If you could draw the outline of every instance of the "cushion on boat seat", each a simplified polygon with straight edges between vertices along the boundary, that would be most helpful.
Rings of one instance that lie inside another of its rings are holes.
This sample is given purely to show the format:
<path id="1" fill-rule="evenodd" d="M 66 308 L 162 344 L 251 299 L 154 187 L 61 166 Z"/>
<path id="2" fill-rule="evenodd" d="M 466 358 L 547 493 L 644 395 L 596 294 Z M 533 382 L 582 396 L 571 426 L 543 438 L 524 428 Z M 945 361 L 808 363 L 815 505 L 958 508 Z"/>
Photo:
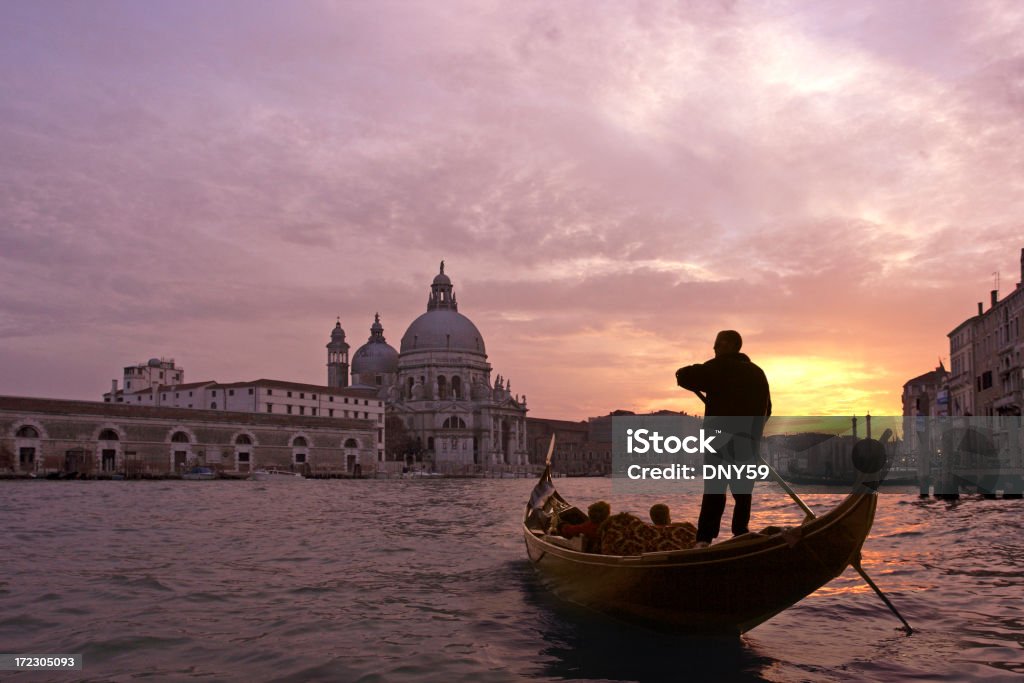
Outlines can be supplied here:
<path id="1" fill-rule="evenodd" d="M 612 555 L 638 555 L 642 553 L 688 549 L 695 545 L 696 528 L 687 522 L 663 526 L 653 526 L 628 513 L 620 513 L 607 519 L 601 526 L 601 553 Z"/>

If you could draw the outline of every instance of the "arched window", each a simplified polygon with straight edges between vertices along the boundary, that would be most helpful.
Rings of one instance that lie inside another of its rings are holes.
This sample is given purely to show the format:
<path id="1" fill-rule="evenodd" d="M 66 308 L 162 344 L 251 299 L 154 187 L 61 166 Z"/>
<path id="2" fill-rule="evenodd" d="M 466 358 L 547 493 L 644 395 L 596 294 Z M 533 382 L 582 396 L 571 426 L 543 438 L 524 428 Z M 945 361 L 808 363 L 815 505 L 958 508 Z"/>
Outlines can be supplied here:
<path id="1" fill-rule="evenodd" d="M 293 447 L 307 447 L 307 440 L 301 436 L 297 436 L 293 441 Z"/>
<path id="2" fill-rule="evenodd" d="M 252 444 L 252 440 L 248 435 L 244 434 L 239 434 L 235 440 L 235 444 L 240 445 L 248 445 Z"/>
<path id="3" fill-rule="evenodd" d="M 344 448 L 358 448 L 359 446 L 357 440 L 353 438 L 348 438 L 344 443 Z"/>
<path id="4" fill-rule="evenodd" d="M 18 429 L 16 433 L 16 437 L 21 438 L 33 438 L 31 439 L 39 438 L 39 432 L 32 426 L 27 425 Z"/>
<path id="5" fill-rule="evenodd" d="M 173 433 L 171 441 L 174 443 L 190 443 L 190 439 L 187 433 L 181 431 Z"/>
<path id="6" fill-rule="evenodd" d="M 466 429 L 466 424 L 464 420 L 456 416 L 448 417 L 443 424 L 442 428 L 447 429 Z"/>
<path id="7" fill-rule="evenodd" d="M 462 393 L 462 384 L 461 377 L 457 375 L 452 377 L 451 383 L 452 399 L 458 399 L 463 398 Z"/>
<path id="8" fill-rule="evenodd" d="M 105 429 L 99 434 L 98 440 L 103 441 L 118 441 L 119 439 L 117 432 L 111 429 Z"/>

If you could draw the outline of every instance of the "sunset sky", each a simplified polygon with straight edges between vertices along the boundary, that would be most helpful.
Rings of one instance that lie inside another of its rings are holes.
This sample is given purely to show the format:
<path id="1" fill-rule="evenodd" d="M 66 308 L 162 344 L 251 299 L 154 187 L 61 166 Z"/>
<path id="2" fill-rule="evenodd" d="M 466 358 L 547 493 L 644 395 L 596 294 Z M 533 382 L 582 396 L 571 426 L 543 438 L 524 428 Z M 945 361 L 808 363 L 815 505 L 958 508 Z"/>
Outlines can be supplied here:
<path id="1" fill-rule="evenodd" d="M 430 281 L 444 258 L 460 305 L 483 333 L 494 372 L 511 378 L 513 392 L 528 395 L 530 416 L 581 419 L 618 409 L 701 409 L 673 381 L 676 367 L 708 359 L 716 330 L 735 327 L 771 381 L 776 414 L 899 414 L 902 383 L 948 359 L 948 332 L 988 300 L 998 270 L 1003 296 L 1019 282 L 1024 226 L 1024 2 L 1004 2 L 464 2 L 47 2 L 7 0 L 0 13 L 0 394 L 98 400 L 125 366 L 156 356 L 176 358 L 188 381 L 271 378 L 323 384 L 328 336 L 338 315 L 354 349 L 365 341 L 376 310 L 393 346 L 425 306 Z"/>

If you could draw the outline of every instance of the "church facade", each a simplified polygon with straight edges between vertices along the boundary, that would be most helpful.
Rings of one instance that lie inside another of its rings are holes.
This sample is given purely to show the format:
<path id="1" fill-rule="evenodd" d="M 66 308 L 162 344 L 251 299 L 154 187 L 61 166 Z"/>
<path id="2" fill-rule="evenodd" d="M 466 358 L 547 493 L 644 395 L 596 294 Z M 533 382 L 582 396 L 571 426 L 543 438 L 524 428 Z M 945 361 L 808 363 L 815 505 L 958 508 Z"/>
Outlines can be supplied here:
<path id="1" fill-rule="evenodd" d="M 412 322 L 401 339 L 399 351 L 387 344 L 379 315 L 375 316 L 368 341 L 351 356 L 352 388 L 373 388 L 385 402 L 387 414 L 398 418 L 418 441 L 427 458 L 438 465 L 525 465 L 528 461 L 526 426 L 526 398 L 511 394 L 511 383 L 497 374 L 493 379 L 483 337 L 473 322 L 459 311 L 453 285 L 441 262 L 439 274 L 432 280 L 426 311 Z M 338 387 L 343 380 L 339 371 L 340 326 L 336 326 L 329 349 L 329 383 Z"/>

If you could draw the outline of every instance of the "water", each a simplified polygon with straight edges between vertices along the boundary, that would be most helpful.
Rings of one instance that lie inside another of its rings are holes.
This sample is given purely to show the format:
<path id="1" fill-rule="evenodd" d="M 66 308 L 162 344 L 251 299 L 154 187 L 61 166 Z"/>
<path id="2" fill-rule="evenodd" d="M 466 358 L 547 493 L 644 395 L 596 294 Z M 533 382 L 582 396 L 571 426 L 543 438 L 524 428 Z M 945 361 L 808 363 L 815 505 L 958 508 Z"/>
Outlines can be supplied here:
<path id="1" fill-rule="evenodd" d="M 543 588 L 526 559 L 518 520 L 533 484 L 530 480 L 308 481 L 280 484 L 249 482 L 2 482 L 0 492 L 0 653 L 84 653 L 84 670 L 17 675 L 18 680 L 233 680 L 328 681 L 692 680 L 1003 680 L 1024 677 L 1024 582 L 1020 560 L 1024 551 L 1024 502 L 967 498 L 957 505 L 890 494 L 881 496 L 875 527 L 865 547 L 864 566 L 918 631 L 909 638 L 901 633 L 898 622 L 852 571 L 738 640 L 718 640 L 665 636 L 625 627 L 560 602 Z M 581 505 L 607 497 L 615 508 L 645 512 L 655 497 L 615 497 L 608 479 L 558 479 L 559 491 Z M 800 514 L 783 494 L 756 495 L 753 526 L 799 523 Z M 699 498 L 694 492 L 668 500 L 676 520 L 695 518 Z M 807 496 L 818 512 L 832 507 L 839 495 Z"/>

